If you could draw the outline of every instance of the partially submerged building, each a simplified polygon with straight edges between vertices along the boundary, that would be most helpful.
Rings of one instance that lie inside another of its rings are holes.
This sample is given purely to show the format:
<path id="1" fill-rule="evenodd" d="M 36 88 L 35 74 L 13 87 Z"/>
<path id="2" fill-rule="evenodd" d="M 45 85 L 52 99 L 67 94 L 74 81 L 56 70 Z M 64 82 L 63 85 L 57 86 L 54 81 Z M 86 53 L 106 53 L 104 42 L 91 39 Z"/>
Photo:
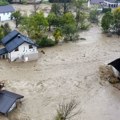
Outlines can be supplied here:
<path id="1" fill-rule="evenodd" d="M 120 78 L 120 58 L 117 59 L 113 61 L 108 64 L 109 65 L 111 66 L 114 74 L 117 78 Z"/>
<path id="2" fill-rule="evenodd" d="M 12 5 L 7 5 L 3 6 L 0 6 L 0 22 L 3 21 L 11 20 L 11 15 L 15 10 Z"/>
<path id="3" fill-rule="evenodd" d="M 0 57 L 3 58 L 7 58 L 11 61 L 26 61 L 37 60 L 38 58 L 38 54 L 37 45 L 29 38 L 15 30 L 11 32 L 6 36 L 2 39 L 2 43 L 5 47 L 1 49 L 0 50 Z"/>
<path id="4" fill-rule="evenodd" d="M 0 93 L 0 113 L 6 115 L 7 116 L 9 112 L 10 112 L 16 107 L 18 102 L 20 102 L 20 101 L 24 96 L 18 94 L 8 91 L 5 90 L 1 90 Z"/>

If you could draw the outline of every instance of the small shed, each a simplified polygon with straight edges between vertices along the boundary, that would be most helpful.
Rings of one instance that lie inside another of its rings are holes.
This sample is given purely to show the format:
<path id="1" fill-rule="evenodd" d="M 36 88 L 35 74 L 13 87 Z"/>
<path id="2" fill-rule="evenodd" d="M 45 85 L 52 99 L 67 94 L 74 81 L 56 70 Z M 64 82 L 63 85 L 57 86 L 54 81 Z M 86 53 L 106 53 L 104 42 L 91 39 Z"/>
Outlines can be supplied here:
<path id="1" fill-rule="evenodd" d="M 16 106 L 17 104 L 20 100 L 20 98 L 21 100 L 24 96 L 11 92 L 6 90 L 2 90 L 1 92 L 0 90 L 0 112 L 1 114 L 8 115 L 8 113 L 12 111 Z"/>
<path id="2" fill-rule="evenodd" d="M 114 75 L 118 78 L 120 78 L 120 58 L 117 59 L 109 63 L 108 65 L 112 66 L 112 68 Z"/>
<path id="3" fill-rule="evenodd" d="M 11 15 L 15 10 L 12 5 L 7 5 L 3 6 L 0 6 L 0 21 L 12 20 L 11 19 Z"/>

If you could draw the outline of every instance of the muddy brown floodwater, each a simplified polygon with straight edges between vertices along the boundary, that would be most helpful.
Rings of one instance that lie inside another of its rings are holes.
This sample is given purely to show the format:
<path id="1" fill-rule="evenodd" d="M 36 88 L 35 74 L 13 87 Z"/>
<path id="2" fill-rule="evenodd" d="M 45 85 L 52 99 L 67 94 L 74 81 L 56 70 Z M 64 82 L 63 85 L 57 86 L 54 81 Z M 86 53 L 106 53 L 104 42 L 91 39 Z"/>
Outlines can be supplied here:
<path id="1" fill-rule="evenodd" d="M 82 33 L 80 33 L 81 37 L 87 38 L 83 41 L 78 41 L 73 43 L 69 43 L 61 44 L 57 46 L 48 48 L 44 48 L 45 54 L 39 53 L 39 60 L 31 62 L 23 63 L 10 63 L 6 60 L 0 60 L 0 78 L 5 81 L 5 89 L 21 94 L 25 96 L 22 105 L 15 110 L 9 114 L 8 118 L 4 117 L 5 116 L 0 116 L 0 120 L 54 120 L 54 118 L 58 104 L 64 101 L 68 101 L 74 99 L 79 103 L 78 108 L 82 111 L 72 119 L 75 120 L 118 120 L 120 117 L 120 91 L 113 87 L 109 83 L 105 82 L 101 83 L 98 72 L 99 66 L 107 63 L 119 57 L 120 57 L 120 39 L 116 36 L 109 38 L 102 34 L 99 27 L 93 26 L 90 30 Z"/>

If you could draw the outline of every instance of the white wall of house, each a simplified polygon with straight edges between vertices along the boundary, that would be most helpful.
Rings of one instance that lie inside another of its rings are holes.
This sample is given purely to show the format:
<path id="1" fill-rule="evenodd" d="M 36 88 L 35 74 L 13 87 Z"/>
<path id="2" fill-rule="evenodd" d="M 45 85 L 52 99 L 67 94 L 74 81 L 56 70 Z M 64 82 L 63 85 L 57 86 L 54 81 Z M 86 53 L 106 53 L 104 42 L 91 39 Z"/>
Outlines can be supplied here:
<path id="1" fill-rule="evenodd" d="M 118 7 L 120 5 L 117 3 L 113 3 L 106 1 L 104 1 L 104 3 L 107 7 L 114 8 Z"/>
<path id="2" fill-rule="evenodd" d="M 32 54 L 30 55 L 38 54 L 38 51 L 36 46 L 32 45 L 33 48 L 29 48 L 29 44 L 28 43 L 24 43 L 18 47 L 18 51 L 13 50 L 11 53 L 8 53 L 8 57 L 10 60 L 11 61 L 15 61 L 17 59 L 23 59 L 24 56 L 28 55 Z M 29 59 L 28 57 L 28 61 L 31 61 Z M 37 58 L 36 57 L 36 59 L 37 59 Z"/>
<path id="3" fill-rule="evenodd" d="M 0 21 L 12 20 L 11 19 L 11 14 L 13 13 L 9 12 L 5 12 L 7 13 L 0 13 Z"/>
<path id="4" fill-rule="evenodd" d="M 115 77 L 119 77 L 120 79 L 120 74 L 118 70 L 117 72 L 117 68 L 116 70 L 112 65 L 113 74 L 114 72 Z"/>

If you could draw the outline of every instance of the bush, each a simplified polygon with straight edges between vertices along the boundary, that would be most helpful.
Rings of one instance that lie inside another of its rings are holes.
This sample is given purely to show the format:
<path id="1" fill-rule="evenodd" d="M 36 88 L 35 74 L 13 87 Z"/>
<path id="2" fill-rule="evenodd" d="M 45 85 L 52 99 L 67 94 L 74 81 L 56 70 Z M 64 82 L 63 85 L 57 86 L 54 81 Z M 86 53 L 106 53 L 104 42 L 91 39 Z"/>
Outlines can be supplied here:
<path id="1" fill-rule="evenodd" d="M 5 0 L 0 0 L 0 6 L 4 5 L 8 5 L 9 3 Z"/>
<path id="2" fill-rule="evenodd" d="M 55 117 L 55 120 L 69 120 L 75 116 L 82 111 L 79 111 L 81 110 L 75 111 L 77 110 L 78 102 L 77 104 L 75 100 L 71 100 L 69 103 L 65 103 L 59 104 L 59 106 L 57 110 L 57 113 Z"/>
<path id="3" fill-rule="evenodd" d="M 43 37 L 35 42 L 37 43 L 39 47 L 50 47 L 55 45 L 55 41 L 54 41 L 46 36 Z"/>
<path id="4" fill-rule="evenodd" d="M 102 12 L 104 13 L 111 12 L 111 8 L 103 8 Z"/>
<path id="5" fill-rule="evenodd" d="M 83 30 L 88 30 L 90 26 L 90 24 L 81 24 L 80 29 Z"/>

